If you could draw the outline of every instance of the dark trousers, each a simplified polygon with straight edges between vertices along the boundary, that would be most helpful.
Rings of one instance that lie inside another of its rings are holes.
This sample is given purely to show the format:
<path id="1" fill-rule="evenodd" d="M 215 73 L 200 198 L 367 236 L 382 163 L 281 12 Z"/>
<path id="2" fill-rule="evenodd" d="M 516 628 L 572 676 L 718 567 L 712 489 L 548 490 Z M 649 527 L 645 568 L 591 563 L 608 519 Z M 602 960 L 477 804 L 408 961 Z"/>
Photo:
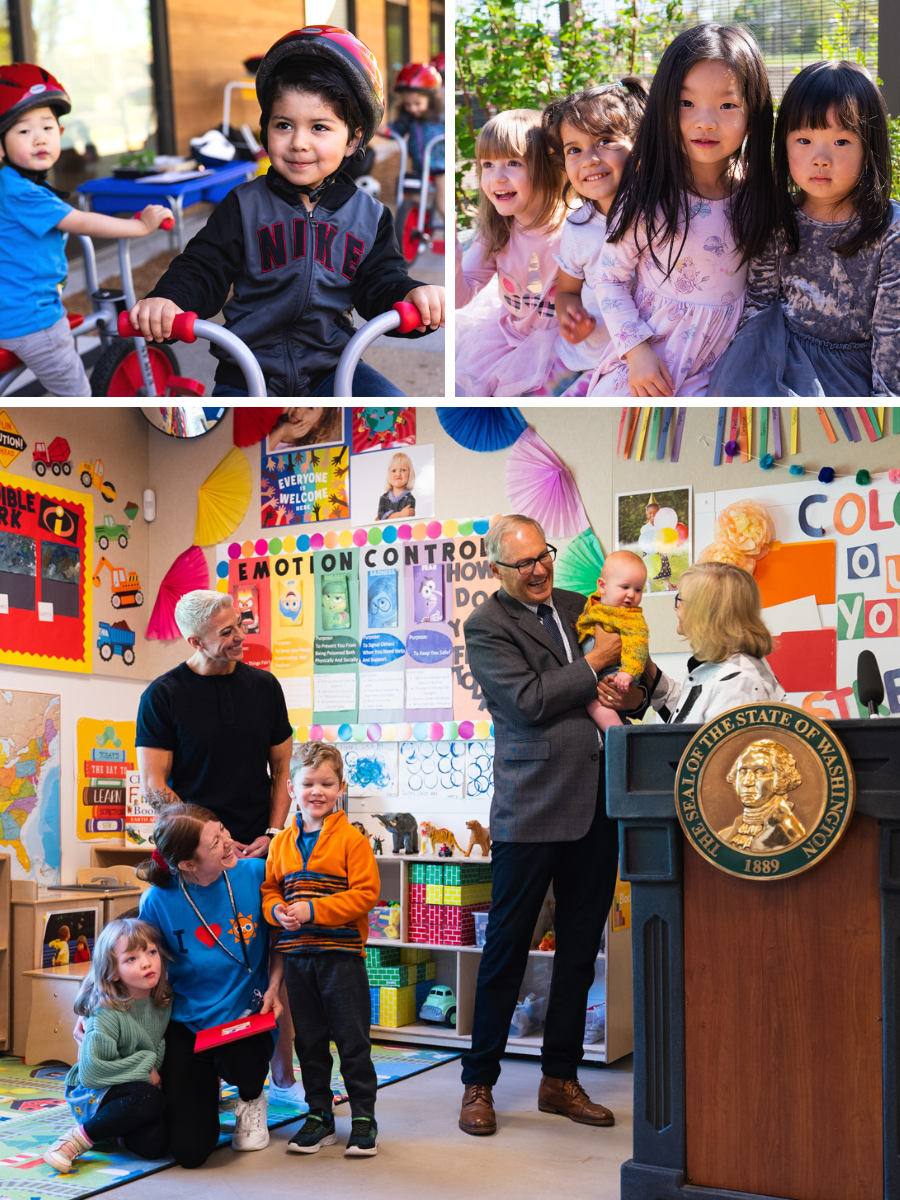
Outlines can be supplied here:
<path id="1" fill-rule="evenodd" d="M 267 1032 L 197 1054 L 193 1050 L 196 1034 L 180 1022 L 170 1021 L 166 1034 L 166 1052 L 161 1074 L 167 1105 L 166 1115 L 169 1140 L 169 1152 L 183 1168 L 201 1167 L 217 1145 L 219 1136 L 219 1078 L 237 1087 L 241 1099 L 247 1101 L 259 1096 L 264 1087 L 274 1046 L 274 1036 Z"/>
<path id="2" fill-rule="evenodd" d="M 597 809 L 588 833 L 577 841 L 541 843 L 492 843 L 492 905 L 477 980 L 471 1049 L 462 1057 L 464 1085 L 495 1085 L 500 1073 L 500 1065 L 527 964 L 532 937 L 549 884 L 553 883 L 556 904 L 555 917 L 556 946 L 542 1048 L 542 1072 L 551 1078 L 574 1079 L 582 1059 L 586 1007 L 602 933 L 615 889 L 618 852 L 617 826 L 605 813 L 605 780 L 602 773 Z"/>
<path id="3" fill-rule="evenodd" d="M 161 1089 L 143 1081 L 111 1086 L 106 1092 L 97 1113 L 82 1125 L 91 1141 L 108 1141 L 123 1137 L 126 1149 L 144 1158 L 154 1160 L 164 1158 L 167 1152 L 167 1135 L 164 1115 L 166 1100 Z"/>
<path id="4" fill-rule="evenodd" d="M 372 1062 L 370 1037 L 371 1005 L 365 963 L 361 955 L 338 951 L 327 951 L 320 953 L 284 953 L 284 973 L 306 1101 L 310 1108 L 331 1113 L 333 1105 L 331 1039 L 336 1044 L 352 1117 L 373 1116 L 377 1086 L 377 1076 Z"/>

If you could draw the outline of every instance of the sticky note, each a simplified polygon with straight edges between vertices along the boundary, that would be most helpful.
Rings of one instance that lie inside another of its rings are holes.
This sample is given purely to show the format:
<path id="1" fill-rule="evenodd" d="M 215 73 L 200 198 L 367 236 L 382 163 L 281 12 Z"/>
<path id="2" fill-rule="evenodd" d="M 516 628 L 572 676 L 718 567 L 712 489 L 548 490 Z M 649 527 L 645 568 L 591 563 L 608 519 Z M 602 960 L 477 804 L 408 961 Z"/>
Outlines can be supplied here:
<path id="1" fill-rule="evenodd" d="M 38 617 L 40 622 L 52 622 L 54 618 L 53 605 L 51 602 L 38 601 Z"/>
<path id="2" fill-rule="evenodd" d="M 759 561 L 754 576 L 761 592 L 763 606 L 768 607 L 813 594 L 818 605 L 835 604 L 836 548 L 834 540 L 823 539 L 813 542 L 783 543 Z"/>

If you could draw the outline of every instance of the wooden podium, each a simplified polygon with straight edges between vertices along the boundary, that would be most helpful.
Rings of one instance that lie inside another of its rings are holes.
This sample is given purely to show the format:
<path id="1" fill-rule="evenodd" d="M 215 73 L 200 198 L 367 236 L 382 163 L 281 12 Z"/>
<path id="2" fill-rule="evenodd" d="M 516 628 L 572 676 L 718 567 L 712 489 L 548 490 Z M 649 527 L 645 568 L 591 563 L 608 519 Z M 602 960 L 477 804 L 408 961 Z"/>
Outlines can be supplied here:
<path id="1" fill-rule="evenodd" d="M 621 1169 L 621 1200 L 899 1200 L 900 1184 L 900 718 L 830 722 L 853 764 L 857 790 L 855 815 L 844 837 L 824 860 L 802 874 L 781 880 L 746 881 L 717 870 L 684 842 L 675 807 L 674 788 L 678 761 L 699 726 L 626 726 L 609 730 L 607 746 L 608 812 L 619 824 L 621 878 L 631 883 L 635 1037 L 633 1157 Z"/>

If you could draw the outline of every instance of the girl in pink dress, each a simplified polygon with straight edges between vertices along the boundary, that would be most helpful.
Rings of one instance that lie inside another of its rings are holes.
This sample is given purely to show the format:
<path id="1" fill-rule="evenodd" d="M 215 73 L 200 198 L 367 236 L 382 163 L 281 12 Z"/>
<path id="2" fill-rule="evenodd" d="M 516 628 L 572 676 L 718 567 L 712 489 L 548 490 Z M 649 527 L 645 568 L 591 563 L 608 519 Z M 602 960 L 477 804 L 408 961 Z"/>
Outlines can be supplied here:
<path id="1" fill-rule="evenodd" d="M 479 131 L 475 145 L 480 192 L 477 234 L 464 250 L 457 240 L 455 297 L 458 310 L 456 342 L 456 395 L 476 397 L 529 395 L 542 388 L 557 365 L 555 346 L 558 327 L 555 305 L 558 266 L 555 260 L 566 210 L 563 203 L 565 180 L 545 151 L 539 111 L 520 109 L 497 114 Z M 488 304 L 474 299 L 497 274 L 499 303 Z"/>
<path id="2" fill-rule="evenodd" d="M 764 249 L 774 223 L 774 190 L 770 158 L 774 110 L 765 66 L 755 40 L 744 28 L 705 23 L 682 32 L 666 49 L 650 89 L 646 114 L 607 219 L 609 233 L 600 257 L 594 291 L 612 340 L 593 373 L 589 396 L 705 396 L 712 368 L 736 332 L 743 308 L 748 260 Z"/>

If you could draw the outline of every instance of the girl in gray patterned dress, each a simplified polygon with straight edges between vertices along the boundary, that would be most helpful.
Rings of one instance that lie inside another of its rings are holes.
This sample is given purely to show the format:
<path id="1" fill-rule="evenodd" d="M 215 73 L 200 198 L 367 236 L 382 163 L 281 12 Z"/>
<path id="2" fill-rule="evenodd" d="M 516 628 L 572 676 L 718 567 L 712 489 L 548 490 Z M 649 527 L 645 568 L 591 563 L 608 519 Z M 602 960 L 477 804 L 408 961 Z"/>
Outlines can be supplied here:
<path id="1" fill-rule="evenodd" d="M 778 227 L 764 254 L 751 262 L 745 310 L 737 334 L 712 373 L 708 396 L 900 396 L 900 204 L 891 200 L 891 164 L 886 110 L 880 93 L 863 68 L 845 61 L 811 63 L 792 80 L 784 95 L 775 128 L 774 164 L 779 213 Z"/>

